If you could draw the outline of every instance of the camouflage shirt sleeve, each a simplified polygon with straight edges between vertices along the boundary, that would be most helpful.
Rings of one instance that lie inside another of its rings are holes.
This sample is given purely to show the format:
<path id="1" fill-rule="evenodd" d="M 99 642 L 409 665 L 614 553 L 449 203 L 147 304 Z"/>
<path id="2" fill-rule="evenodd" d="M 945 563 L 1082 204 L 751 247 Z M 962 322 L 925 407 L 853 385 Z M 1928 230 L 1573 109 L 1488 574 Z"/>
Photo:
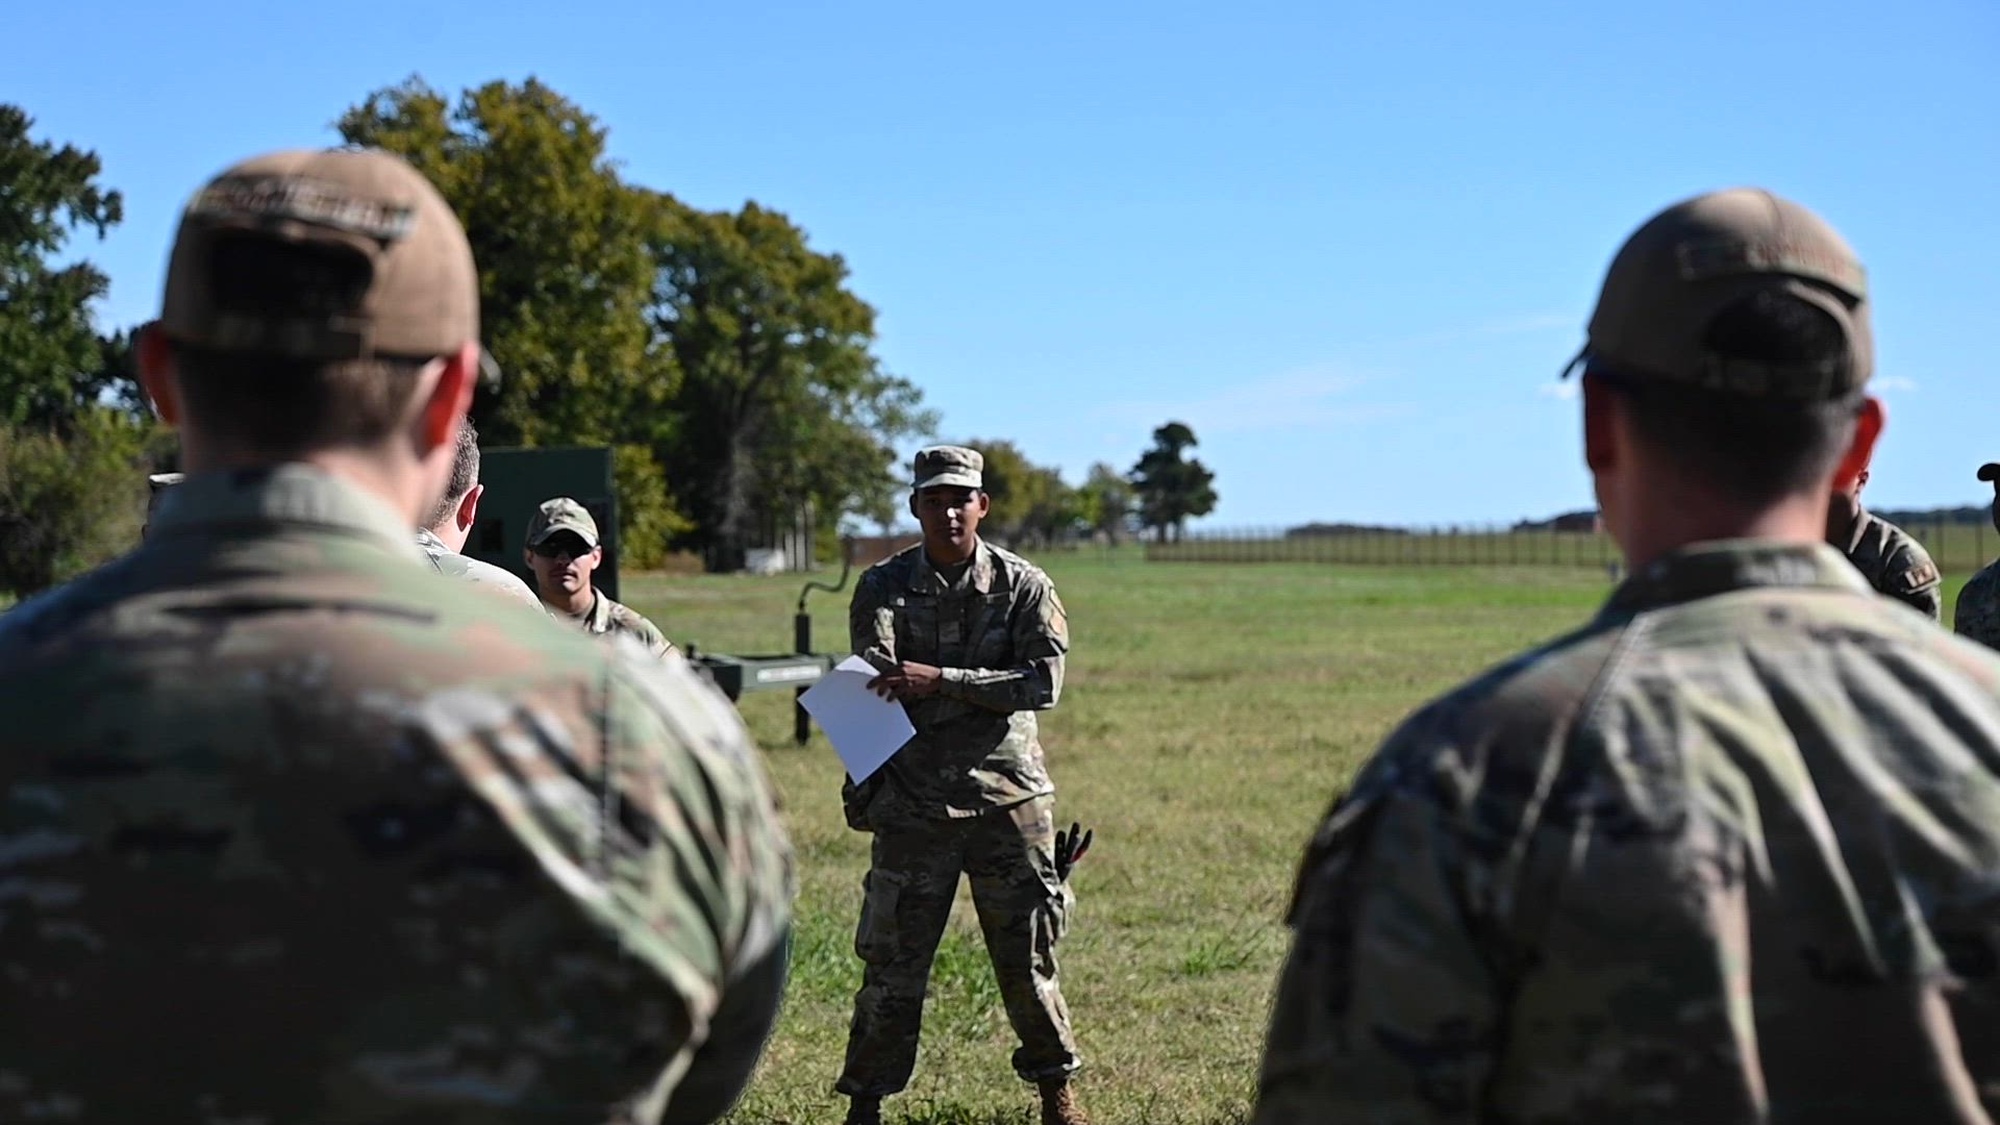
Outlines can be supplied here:
<path id="1" fill-rule="evenodd" d="M 889 584 L 881 566 L 864 572 L 858 581 L 849 606 L 850 650 L 884 671 L 898 664 L 894 612 L 889 600 Z"/>
<path id="2" fill-rule="evenodd" d="M 656 662 L 630 641 L 613 644 L 592 738 L 530 704 L 507 715 L 504 701 L 476 693 L 435 700 L 424 725 L 441 750 L 453 758 L 602 936 L 597 950 L 573 949 L 563 972 L 549 974 L 540 987 L 552 995 L 573 982 L 578 1035 L 598 1035 L 622 1020 L 605 1008 L 604 982 L 638 971 L 660 982 L 679 1008 L 662 1018 L 636 1006 L 622 1017 L 630 1039 L 661 1050 L 654 1079 L 633 1095 L 621 1120 L 656 1121 L 678 1087 L 712 1088 L 719 1075 L 735 1076 L 737 1062 L 702 1053 L 718 1022 L 770 1025 L 778 1009 L 767 985 L 749 975 L 788 941 L 795 882 L 790 845 L 747 734 L 725 704 L 675 660 Z M 744 988 L 760 997 L 764 1010 L 745 1015 L 731 999 Z M 626 985 L 631 995 L 653 991 Z"/>
<path id="3" fill-rule="evenodd" d="M 1938 567 L 1925 551 L 1913 541 L 1907 541 L 1891 560 L 1887 569 L 1891 588 L 1886 592 L 1892 597 L 1919 610 L 1935 621 L 1942 621 L 1942 577 Z"/>
<path id="4" fill-rule="evenodd" d="M 1332 1121 L 1396 1122 L 1400 1125 L 1472 1123 L 1482 1119 L 1479 1093 L 1494 1069 L 1502 1014 L 1499 983 L 1474 933 L 1458 889 L 1471 874 L 1456 821 L 1399 761 L 1418 749 L 1415 738 L 1392 739 L 1330 813 L 1307 851 L 1292 912 L 1295 940 L 1281 972 L 1261 1071 L 1256 1125 L 1300 1125 Z"/>
<path id="5" fill-rule="evenodd" d="M 1983 569 L 1967 582 L 1958 595 L 1954 607 L 1953 630 L 1960 635 L 1994 649 L 2000 649 L 2000 562 Z"/>
<path id="6" fill-rule="evenodd" d="M 1010 629 L 1015 664 L 1005 668 L 944 668 L 940 695 L 999 712 L 1034 711 L 1052 709 L 1059 701 L 1064 677 L 1068 637 L 1066 612 L 1050 580 L 1041 571 L 1031 570 L 1022 574 L 1018 597 L 1011 608 Z"/>

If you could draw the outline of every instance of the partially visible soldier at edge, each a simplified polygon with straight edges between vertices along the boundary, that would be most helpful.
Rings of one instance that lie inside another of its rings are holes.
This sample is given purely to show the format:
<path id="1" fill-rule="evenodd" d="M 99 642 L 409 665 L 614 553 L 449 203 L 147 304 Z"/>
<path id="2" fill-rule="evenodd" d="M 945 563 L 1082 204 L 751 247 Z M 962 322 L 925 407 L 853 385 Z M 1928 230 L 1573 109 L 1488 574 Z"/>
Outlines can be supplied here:
<path id="1" fill-rule="evenodd" d="M 1961 589 L 1954 604 L 1953 631 L 1993 649 L 2000 650 L 2000 559 L 1979 570 Z M 1978 470 L 1978 479 L 1992 484 L 1995 490 L 1995 498 L 1990 512 L 1996 531 L 2000 531 L 2000 462 L 1989 462 Z"/>
<path id="2" fill-rule="evenodd" d="M 1878 593 L 1908 605 L 1936 621 L 1942 621 L 1942 574 L 1922 544 L 1901 529 L 1864 508 L 1859 497 L 1870 476 L 1865 467 L 1847 487 L 1836 485 L 1830 495 L 1826 526 L 1826 541 L 1840 550 Z"/>
<path id="3" fill-rule="evenodd" d="M 679 651 L 649 619 L 595 589 L 593 576 L 603 557 L 600 532 L 587 508 L 573 498 L 559 497 L 543 502 L 531 520 L 525 538 L 524 559 L 535 577 L 539 599 L 558 620 L 570 622 L 592 635 L 627 635 L 658 657 Z"/>
<path id="4" fill-rule="evenodd" d="M 1081 1065 L 1061 988 L 1055 950 L 1073 915 L 1074 895 L 1058 866 L 1052 784 L 1038 739 L 1036 712 L 1054 707 L 1060 698 L 1069 640 L 1065 610 L 1048 576 L 1025 559 L 987 544 L 976 532 L 991 503 L 983 489 L 983 457 L 975 450 L 944 445 L 923 450 L 914 459 L 910 510 L 922 526 L 923 541 L 864 571 L 850 600 L 850 642 L 881 673 L 868 687 L 905 704 L 917 733 L 863 785 L 843 784 L 843 801 L 850 826 L 874 834 L 854 950 L 864 963 L 863 983 L 855 997 L 846 1060 L 834 1089 L 850 1098 L 847 1125 L 877 1125 L 882 1098 L 904 1090 L 914 1067 L 929 973 L 962 876 L 966 876 L 1010 1024 L 1021 1044 L 1011 1060 L 1019 1077 L 1038 1086 L 1044 1125 L 1083 1125 L 1087 1121 L 1069 1078 Z"/>
<path id="5" fill-rule="evenodd" d="M 1325 819 L 1304 856 L 1289 917 L 1295 936 L 1277 986 L 1254 1119 L 1260 1125 L 1332 1122 L 1772 1125 L 1989 1124 L 2000 1100 L 2000 658 L 1882 600 L 1824 536 L 1826 496 L 1865 467 L 1884 415 L 1864 386 L 1874 366 L 1864 272 L 1843 239 L 1809 210 L 1759 191 L 1736 189 L 1683 201 L 1646 222 L 1622 247 L 1607 271 L 1582 356 L 1582 445 L 1605 521 L 1632 571 L 1587 625 L 1495 668 L 1420 709 L 1390 736 Z"/>
<path id="6" fill-rule="evenodd" d="M 480 454 L 474 425 L 468 417 L 460 427 L 448 485 L 416 533 L 416 542 L 436 571 L 531 606 L 545 615 L 549 612 L 533 589 L 517 575 L 502 568 L 464 555 L 462 549 L 476 520 L 478 503 L 485 490 L 479 479 Z"/>
<path id="7" fill-rule="evenodd" d="M 169 264 L 162 318 L 138 335 L 140 377 L 161 418 L 180 429 L 186 481 L 171 491 L 135 552 L 0 619 L 0 882 L 12 887 L 0 932 L 1 1120 L 271 1122 L 645 1125 L 716 1120 L 746 1084 L 779 1007 L 791 921 L 792 859 L 762 768 L 737 717 L 686 669 L 504 607 L 426 567 L 410 533 L 443 490 L 480 363 L 477 278 L 465 236 L 444 200 L 411 166 L 383 152 L 277 152 L 239 164 L 200 190 L 183 214 Z"/>

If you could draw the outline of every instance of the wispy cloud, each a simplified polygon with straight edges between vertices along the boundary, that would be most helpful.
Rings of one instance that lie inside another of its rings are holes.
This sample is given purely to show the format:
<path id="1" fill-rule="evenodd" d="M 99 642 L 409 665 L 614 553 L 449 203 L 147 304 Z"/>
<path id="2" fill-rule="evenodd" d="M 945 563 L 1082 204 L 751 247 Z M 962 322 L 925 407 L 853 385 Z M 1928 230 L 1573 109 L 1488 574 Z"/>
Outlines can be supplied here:
<path id="1" fill-rule="evenodd" d="M 1366 376 L 1324 368 L 1310 368 L 1248 381 L 1229 382 L 1208 393 L 1184 397 L 1117 400 L 1100 406 L 1098 415 L 1130 425 L 1157 425 L 1169 419 L 1186 422 L 1200 434 L 1322 427 L 1363 422 L 1408 413 L 1410 404 L 1353 401 L 1351 393 L 1371 382 Z"/>
<path id="2" fill-rule="evenodd" d="M 1894 393 L 1912 393 L 1918 390 L 1918 384 L 1914 379 L 1907 376 L 1885 376 L 1876 378 L 1871 381 L 1871 387 L 1876 390 Z"/>
<path id="3" fill-rule="evenodd" d="M 1578 397 L 1580 392 L 1579 383 L 1573 380 L 1563 380 L 1539 385 L 1535 390 L 1538 396 L 1559 400 L 1572 400 Z"/>

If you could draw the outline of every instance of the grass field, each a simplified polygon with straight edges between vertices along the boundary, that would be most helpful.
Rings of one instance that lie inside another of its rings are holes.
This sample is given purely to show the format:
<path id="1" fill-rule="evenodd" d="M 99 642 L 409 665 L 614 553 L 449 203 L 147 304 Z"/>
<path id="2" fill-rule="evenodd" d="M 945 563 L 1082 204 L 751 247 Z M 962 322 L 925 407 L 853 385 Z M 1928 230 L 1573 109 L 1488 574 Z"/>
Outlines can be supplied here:
<path id="1" fill-rule="evenodd" d="M 1065 988 L 1087 1067 L 1078 1084 L 1098 1121 L 1197 1125 L 1241 1120 L 1249 1104 L 1274 975 L 1286 941 L 1280 919 L 1297 855 L 1320 812 L 1382 735 L 1411 707 L 1503 655 L 1584 621 L 1609 589 L 1604 573 L 1575 568 L 1437 567 L 1390 569 L 1286 564 L 1155 565 L 1128 555 L 1054 554 L 1045 560 L 1070 611 L 1074 645 L 1062 705 L 1043 717 L 1043 738 L 1058 787 L 1058 815 L 1096 828 L 1098 844 L 1076 874 L 1080 919 L 1060 950 Z M 788 1003 L 762 1069 L 732 1122 L 837 1122 L 845 1102 L 833 1094 L 860 965 L 851 952 L 868 838 L 845 828 L 839 806 L 840 766 L 822 737 L 793 746 L 789 693 L 748 695 L 741 706 L 781 790 L 802 865 L 799 931 Z M 1030 1121 L 1034 1093 L 1010 1072 L 1011 1037 L 964 893 L 934 970 L 919 1066 L 909 1092 L 885 1104 L 889 1122 L 979 1125 Z M 718 653 L 786 651 L 799 579 L 634 577 L 622 592 L 675 638 Z M 813 595 L 817 649 L 843 650 L 845 595 Z"/>

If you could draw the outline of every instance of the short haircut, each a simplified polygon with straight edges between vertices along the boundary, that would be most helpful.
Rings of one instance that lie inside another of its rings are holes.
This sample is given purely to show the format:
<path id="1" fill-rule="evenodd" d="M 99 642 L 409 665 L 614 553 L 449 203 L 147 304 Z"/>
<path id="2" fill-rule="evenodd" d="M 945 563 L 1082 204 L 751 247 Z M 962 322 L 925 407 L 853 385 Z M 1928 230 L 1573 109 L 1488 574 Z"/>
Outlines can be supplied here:
<path id="1" fill-rule="evenodd" d="M 432 529 L 449 517 L 460 499 L 479 481 L 480 454 L 477 442 L 477 432 L 469 416 L 461 424 L 455 449 L 452 471 L 445 489 L 422 526 Z"/>
<path id="2" fill-rule="evenodd" d="M 435 357 L 376 357 L 330 360 L 248 351 L 227 350 L 174 341 L 173 352 L 185 412 L 194 423 L 266 457 L 290 457 L 323 449 L 372 445 L 387 439 L 408 417 L 420 373 Z M 253 237 L 218 239 L 210 263 L 212 296 L 219 310 L 253 319 L 324 319 L 358 307 L 369 280 L 368 264 L 358 256 Z"/>
<path id="3" fill-rule="evenodd" d="M 1761 503 L 1820 488 L 1851 442 L 1865 390 L 1858 388 L 1826 400 L 1745 395 L 1630 374 L 1593 363 L 1588 372 L 1624 400 L 1633 429 L 1642 441 L 1717 492 L 1746 502 Z M 1850 346 L 1839 323 L 1823 309 L 1794 295 L 1762 290 L 1723 308 L 1710 323 L 1702 343 L 1710 353 L 1727 360 L 1790 366 L 1838 359 Z"/>

